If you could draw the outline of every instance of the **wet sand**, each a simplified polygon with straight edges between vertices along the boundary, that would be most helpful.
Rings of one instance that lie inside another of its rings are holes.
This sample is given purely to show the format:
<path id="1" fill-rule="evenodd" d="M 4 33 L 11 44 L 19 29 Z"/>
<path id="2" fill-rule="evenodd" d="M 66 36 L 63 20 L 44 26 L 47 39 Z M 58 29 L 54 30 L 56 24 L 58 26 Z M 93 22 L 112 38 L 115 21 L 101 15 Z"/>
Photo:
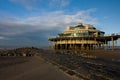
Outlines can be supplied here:
<path id="1" fill-rule="evenodd" d="M 75 54 L 71 52 L 71 54 L 66 52 L 67 53 L 49 53 L 41 54 L 42 57 L 44 57 L 44 59 L 49 60 L 47 61 L 55 65 L 68 74 L 72 76 L 75 76 L 83 79 L 84 80 L 120 80 L 120 62 L 118 61 L 116 61 L 118 58 L 119 60 L 120 56 L 118 54 L 117 58 L 115 57 L 117 56 L 113 56 L 113 57 L 110 55 L 117 55 L 117 54 L 113 54 L 116 52 L 112 53 L 114 52 L 108 51 L 110 52 L 103 51 L 83 51 L 79 53 L 79 51 L 76 53 L 80 55 L 76 55 L 75 56 L 76 52 L 75 50 Z M 111 58 L 117 59 L 116 60 L 115 60 L 111 60 L 113 59 Z M 101 53 L 102 55 L 98 54 L 101 52 L 103 53 Z M 104 56 L 105 53 L 108 56 Z M 95 56 L 97 57 L 92 57 Z M 97 53 L 95 52 L 99 52 Z M 93 54 L 90 54 L 91 53 Z"/>
<path id="2" fill-rule="evenodd" d="M 99 58 L 107 60 L 111 60 L 120 61 L 120 49 L 116 50 L 95 50 L 83 51 L 84 52 L 88 53 L 88 54 L 96 56 L 98 58 Z"/>
<path id="3" fill-rule="evenodd" d="M 65 53 L 55 53 L 51 51 L 44 51 L 38 50 L 36 56 L 28 57 L 0 57 L 0 80 L 120 80 L 120 62 L 118 61 L 120 58 L 120 50 L 113 50 L 115 51 L 107 50 L 99 50 L 83 51 L 79 51 L 76 53 L 80 55 Z"/>
<path id="4" fill-rule="evenodd" d="M 4 59 L 6 61 L 2 61 L 2 59 L 0 59 L 1 60 L 0 64 L 1 63 L 0 65 L 4 64 L 2 65 L 4 66 L 0 67 L 0 80 L 81 80 L 74 77 L 72 77 L 66 74 L 55 66 L 54 66 L 51 64 L 47 62 L 39 56 L 33 56 L 35 57 L 32 57 L 21 59 L 19 57 L 18 61 L 16 57 L 16 59 L 11 59 L 9 57 L 8 61 L 9 60 L 8 62 L 6 58 L 6 60 Z M 17 60 L 15 64 L 14 61 L 14 60 Z M 10 65 L 5 65 L 5 64 L 9 64 Z M 13 60 L 13 62 L 11 61 Z"/>

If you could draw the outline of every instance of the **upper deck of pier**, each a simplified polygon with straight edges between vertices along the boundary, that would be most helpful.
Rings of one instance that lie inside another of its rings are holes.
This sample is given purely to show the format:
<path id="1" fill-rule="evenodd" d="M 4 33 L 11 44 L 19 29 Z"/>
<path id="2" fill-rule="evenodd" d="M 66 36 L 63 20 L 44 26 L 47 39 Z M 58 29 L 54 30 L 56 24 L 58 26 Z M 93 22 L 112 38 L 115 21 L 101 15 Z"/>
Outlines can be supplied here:
<path id="1" fill-rule="evenodd" d="M 95 40 L 95 39 L 99 41 L 111 41 L 113 39 L 114 40 L 118 40 L 116 39 L 120 38 L 120 34 L 116 34 L 118 35 L 112 35 L 106 36 L 92 37 L 87 36 L 89 37 L 59 37 L 49 38 L 49 41 L 53 41 L 66 40 L 78 39 L 82 40 L 80 39 L 89 40 Z"/>

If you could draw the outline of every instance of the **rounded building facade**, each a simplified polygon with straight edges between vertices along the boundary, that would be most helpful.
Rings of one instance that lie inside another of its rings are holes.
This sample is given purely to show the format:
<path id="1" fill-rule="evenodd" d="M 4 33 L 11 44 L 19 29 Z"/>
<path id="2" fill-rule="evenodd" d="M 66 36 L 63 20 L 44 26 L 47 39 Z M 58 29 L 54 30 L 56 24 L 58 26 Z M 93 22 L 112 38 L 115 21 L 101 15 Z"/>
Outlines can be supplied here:
<path id="1" fill-rule="evenodd" d="M 80 23 L 76 26 L 70 26 L 65 29 L 62 33 L 58 34 L 58 36 L 54 38 L 49 38 L 49 42 L 50 41 L 54 42 L 54 46 L 53 46 L 55 50 L 89 50 L 97 48 L 101 48 L 102 45 L 106 45 L 106 46 L 108 45 L 108 41 L 111 41 L 111 38 L 109 37 L 104 37 L 105 32 L 101 31 L 97 29 L 93 26 L 89 24 L 84 25 L 81 23 Z"/>

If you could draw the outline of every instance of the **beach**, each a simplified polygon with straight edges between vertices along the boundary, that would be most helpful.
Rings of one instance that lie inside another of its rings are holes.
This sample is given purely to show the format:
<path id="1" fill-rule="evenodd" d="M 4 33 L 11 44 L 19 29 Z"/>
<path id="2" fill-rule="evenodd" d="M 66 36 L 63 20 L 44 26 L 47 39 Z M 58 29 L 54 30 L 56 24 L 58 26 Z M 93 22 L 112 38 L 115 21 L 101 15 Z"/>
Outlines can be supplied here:
<path id="1" fill-rule="evenodd" d="M 120 61 L 119 63 L 120 55 L 120 50 L 110 51 L 112 50 L 101 50 L 81 51 L 77 51 L 77 55 L 75 50 L 75 52 L 58 53 L 60 52 L 55 53 L 54 51 L 48 50 L 40 50 L 42 49 L 33 50 L 31 47 L 31 51 L 35 53 L 37 53 L 33 56 L 7 56 L 0 57 L 0 79 L 3 80 L 119 80 L 120 78 Z M 23 48 L 21 51 L 24 50 Z M 26 48 L 25 50 L 27 50 Z M 19 50 L 20 52 L 20 49 Z"/>
<path id="2" fill-rule="evenodd" d="M 7 61 L 7 58 L 5 61 L 4 60 L 2 64 L 0 64 L 0 65 L 3 65 L 0 69 L 0 79 L 3 80 L 79 80 L 73 77 L 71 77 L 65 74 L 64 72 L 60 70 L 56 67 L 51 64 L 46 62 L 46 61 L 39 57 L 32 57 L 24 59 L 20 58 L 17 59 L 17 58 L 14 60 L 19 60 L 15 62 L 17 63 L 13 62 L 12 61 L 13 60 L 9 58 L 8 60 L 11 60 L 11 61 Z M 3 61 L 1 59 L 1 62 L 0 63 Z M 6 64 L 8 64 L 9 65 L 4 65 Z M 5 62 L 6 60 L 6 63 Z"/>

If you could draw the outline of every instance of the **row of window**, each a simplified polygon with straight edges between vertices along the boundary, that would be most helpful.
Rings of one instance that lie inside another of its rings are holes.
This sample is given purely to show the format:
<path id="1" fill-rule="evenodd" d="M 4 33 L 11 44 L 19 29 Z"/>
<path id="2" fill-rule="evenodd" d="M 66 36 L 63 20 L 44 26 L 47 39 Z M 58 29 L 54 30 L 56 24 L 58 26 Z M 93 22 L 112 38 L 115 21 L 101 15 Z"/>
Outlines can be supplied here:
<path id="1" fill-rule="evenodd" d="M 103 34 L 97 34 L 85 32 L 83 33 L 75 33 L 63 34 L 59 35 L 59 36 L 64 37 L 72 37 L 70 36 L 77 37 L 89 37 L 97 35 L 99 36 L 103 36 Z"/>

